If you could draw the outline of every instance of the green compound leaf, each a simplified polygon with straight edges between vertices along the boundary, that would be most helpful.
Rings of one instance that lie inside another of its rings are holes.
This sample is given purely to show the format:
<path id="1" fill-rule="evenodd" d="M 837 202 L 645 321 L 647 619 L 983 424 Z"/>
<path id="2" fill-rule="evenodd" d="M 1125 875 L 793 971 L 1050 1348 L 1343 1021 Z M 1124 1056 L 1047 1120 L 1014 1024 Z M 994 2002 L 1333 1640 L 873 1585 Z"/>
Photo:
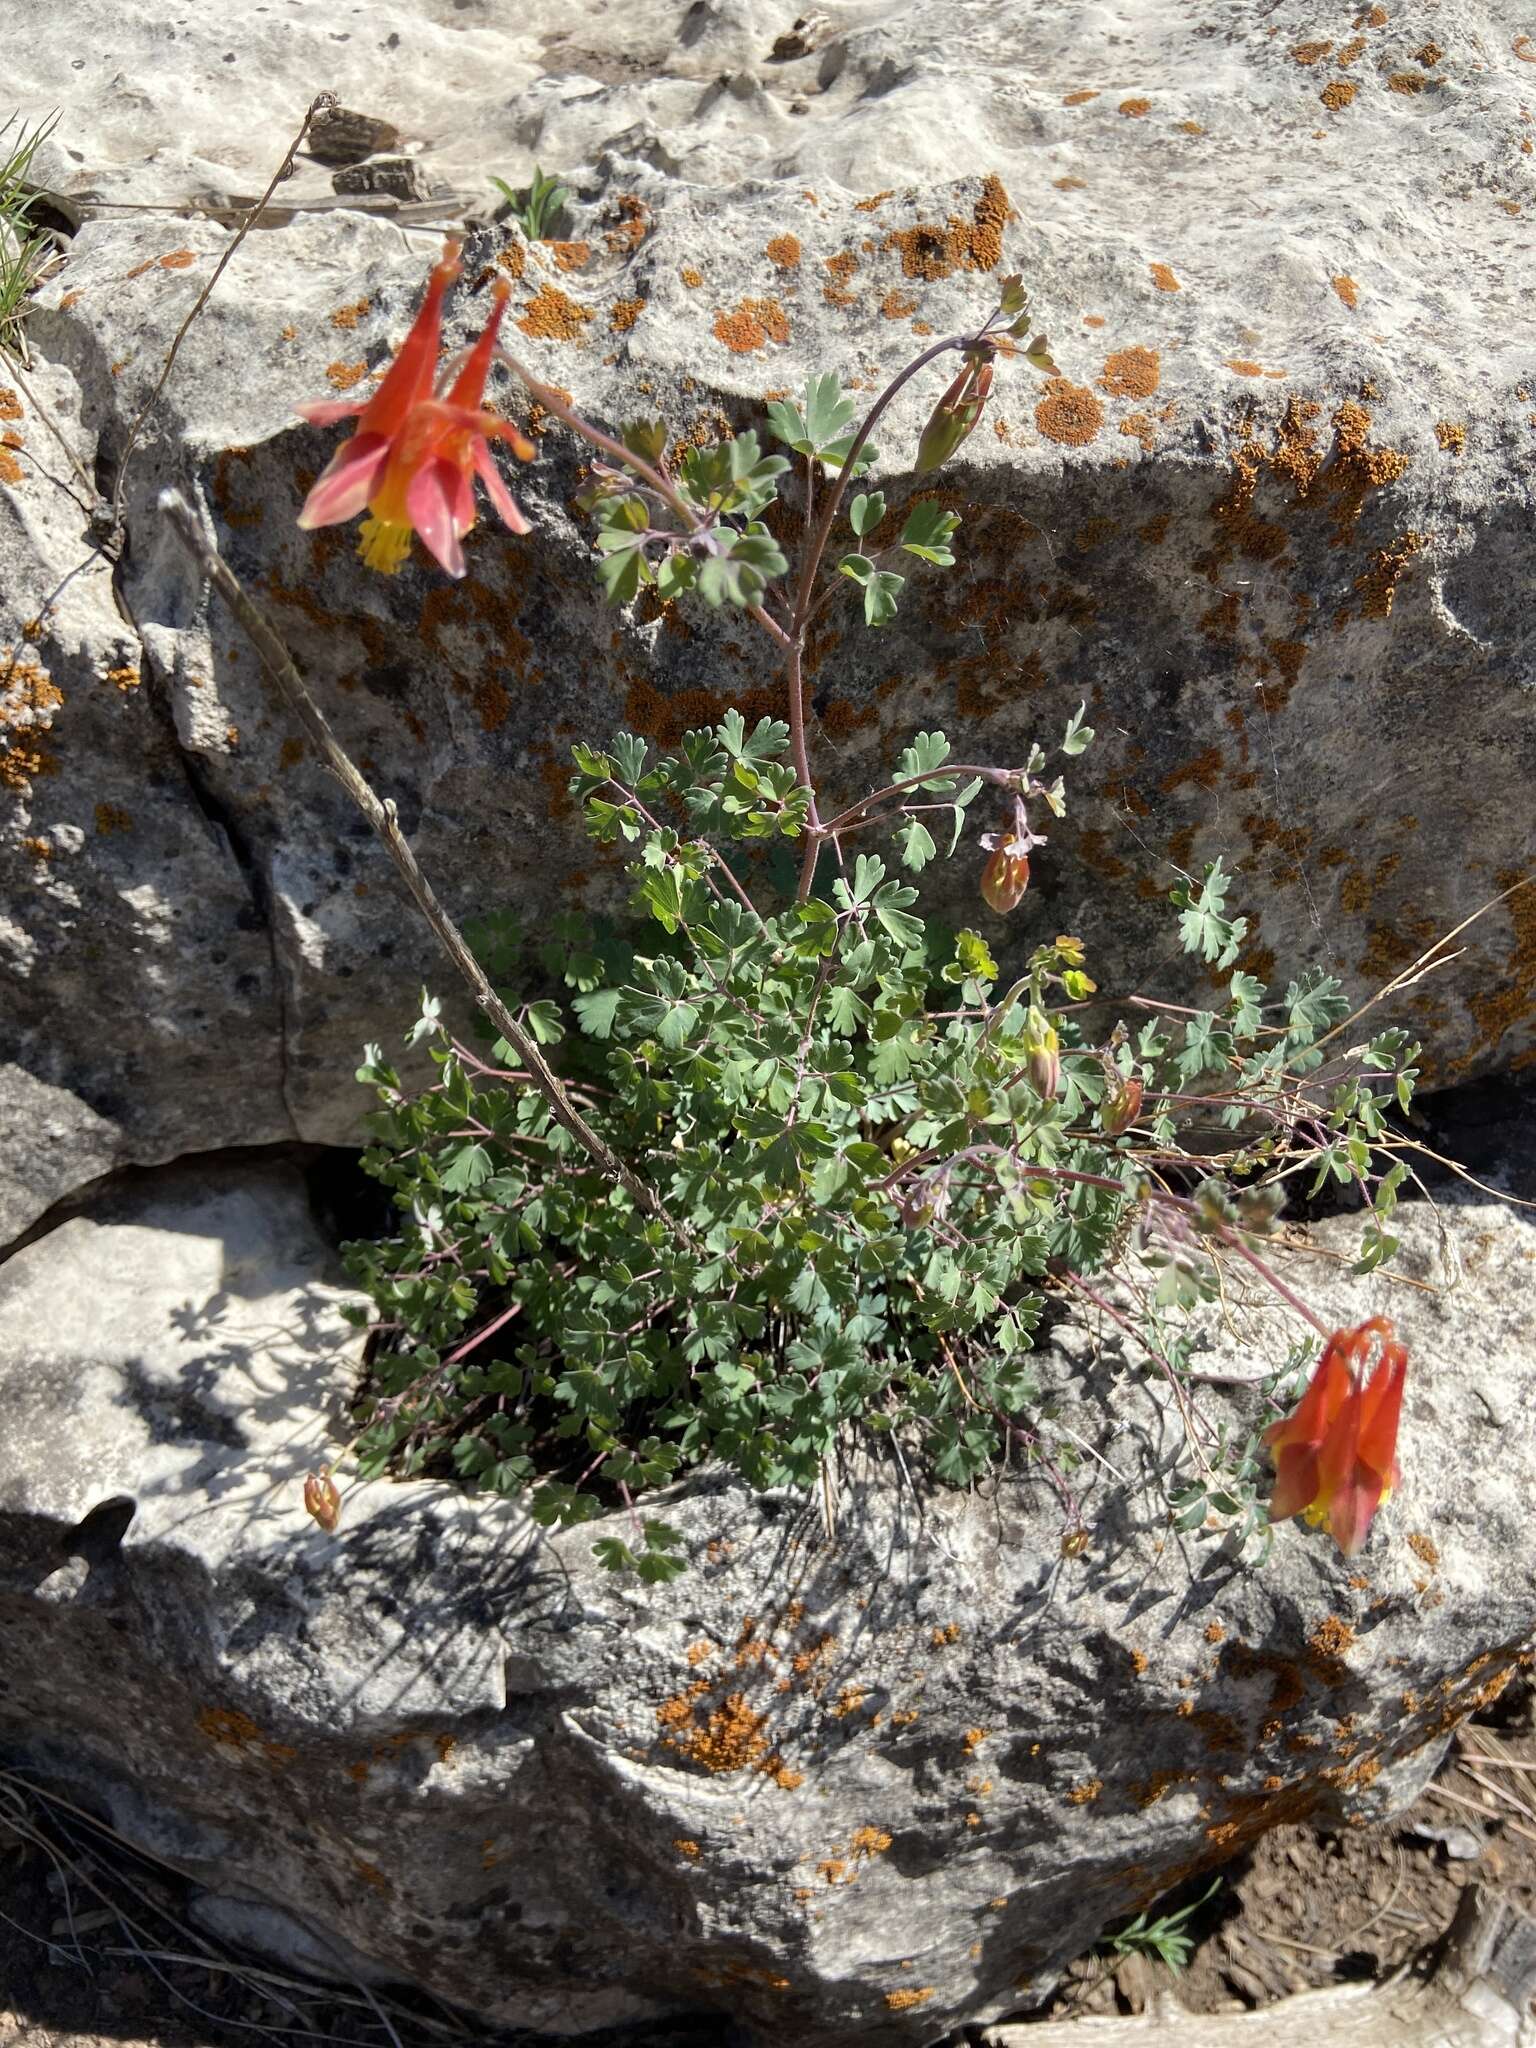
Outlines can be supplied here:
<path id="1" fill-rule="evenodd" d="M 1170 893 L 1170 901 L 1181 910 L 1179 929 L 1184 949 L 1223 970 L 1233 964 L 1248 929 L 1246 917 L 1227 918 L 1224 906 L 1233 881 L 1219 859 L 1205 866 L 1202 884 L 1198 889 L 1188 880 Z"/>
<path id="2" fill-rule="evenodd" d="M 903 550 L 935 565 L 952 566 L 956 558 L 948 542 L 961 523 L 959 515 L 943 509 L 933 500 L 923 500 L 912 506 L 904 526 L 900 544 Z"/>

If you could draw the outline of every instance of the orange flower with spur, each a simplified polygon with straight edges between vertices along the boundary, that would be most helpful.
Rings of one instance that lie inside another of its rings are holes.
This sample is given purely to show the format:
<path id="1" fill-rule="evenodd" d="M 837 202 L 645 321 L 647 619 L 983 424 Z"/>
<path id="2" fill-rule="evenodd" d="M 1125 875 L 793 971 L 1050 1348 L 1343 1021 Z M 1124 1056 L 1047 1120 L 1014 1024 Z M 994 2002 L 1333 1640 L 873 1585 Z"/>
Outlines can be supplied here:
<path id="1" fill-rule="evenodd" d="M 1267 1430 L 1264 1440 L 1275 1462 L 1276 1480 L 1269 1510 L 1272 1522 L 1301 1513 L 1314 1526 L 1327 1526 L 1345 1556 L 1353 1556 L 1363 1545 L 1376 1512 L 1399 1480 L 1396 1445 L 1408 1356 L 1390 1321 L 1378 1316 L 1349 1331 L 1333 1332 L 1294 1414 Z M 1376 1341 L 1381 1352 L 1367 1380 L 1366 1365 Z"/>
<path id="2" fill-rule="evenodd" d="M 457 578 L 466 573 L 461 540 L 475 523 L 474 475 L 483 481 L 502 520 L 515 534 L 528 532 L 528 524 L 495 467 L 488 443 L 501 438 L 524 460 L 533 460 L 535 449 L 514 425 L 483 409 L 484 386 L 511 288 L 498 280 L 489 321 L 445 394 L 435 394 L 443 294 L 459 272 L 458 245 L 449 241 L 429 280 L 427 294 L 410 332 L 375 395 L 364 404 L 325 401 L 298 408 L 302 416 L 318 426 L 356 415 L 359 430 L 339 449 L 307 497 L 297 522 L 304 530 L 344 522 L 367 509 L 359 549 L 365 564 L 392 575 L 405 560 L 414 531 L 448 574 Z"/>

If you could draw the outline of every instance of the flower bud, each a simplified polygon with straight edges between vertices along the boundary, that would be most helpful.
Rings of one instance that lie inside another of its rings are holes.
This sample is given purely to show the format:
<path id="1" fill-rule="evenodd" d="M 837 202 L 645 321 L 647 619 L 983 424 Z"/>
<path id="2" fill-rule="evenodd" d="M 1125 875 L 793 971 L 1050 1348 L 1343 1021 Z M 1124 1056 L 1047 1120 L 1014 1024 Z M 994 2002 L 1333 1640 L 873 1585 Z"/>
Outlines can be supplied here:
<path id="1" fill-rule="evenodd" d="M 1122 1075 L 1115 1071 L 1102 1102 L 1100 1116 L 1102 1131 L 1111 1138 L 1119 1137 L 1135 1122 L 1141 1111 L 1143 1096 L 1143 1083 L 1138 1077 Z"/>
<path id="2" fill-rule="evenodd" d="M 1041 1098 L 1052 1099 L 1059 1093 L 1061 1076 L 1058 1033 L 1045 1014 L 1036 1005 L 1031 1005 L 1026 1023 L 1024 1045 L 1028 1063 L 1028 1078 Z"/>
<path id="3" fill-rule="evenodd" d="M 923 431 L 914 464 L 915 472 L 922 474 L 937 468 L 953 454 L 974 429 L 982 414 L 993 380 L 991 362 L 968 359 L 964 367 L 936 406 Z"/>
<path id="4" fill-rule="evenodd" d="M 319 1472 L 306 1475 L 303 1496 L 305 1509 L 326 1534 L 334 1533 L 339 1522 L 341 1510 L 341 1497 L 327 1467 L 322 1467 Z"/>
<path id="5" fill-rule="evenodd" d="M 1006 914 L 1016 907 L 1028 885 L 1030 870 L 1028 855 L 1021 841 L 1009 833 L 1000 836 L 983 871 L 980 887 L 984 901 L 997 913 Z"/>

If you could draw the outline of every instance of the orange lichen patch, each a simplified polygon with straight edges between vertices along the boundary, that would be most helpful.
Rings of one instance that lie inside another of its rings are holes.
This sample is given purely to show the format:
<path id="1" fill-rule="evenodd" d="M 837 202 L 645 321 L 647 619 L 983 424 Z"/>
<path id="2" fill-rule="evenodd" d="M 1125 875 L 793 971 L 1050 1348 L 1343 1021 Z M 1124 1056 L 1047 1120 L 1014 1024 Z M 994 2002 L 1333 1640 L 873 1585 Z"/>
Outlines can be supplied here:
<path id="1" fill-rule="evenodd" d="M 346 363 L 338 360 L 328 364 L 325 372 L 328 381 L 336 391 L 343 392 L 351 389 L 362 380 L 367 373 L 367 362 Z"/>
<path id="2" fill-rule="evenodd" d="M 689 1665 L 695 1667 L 706 1661 L 714 1654 L 715 1644 L 705 1640 L 700 1640 L 691 1645 L 686 1652 L 686 1660 Z"/>
<path id="3" fill-rule="evenodd" d="M 1361 595 L 1360 616 L 1366 618 L 1385 618 L 1390 615 L 1398 588 L 1407 575 L 1412 558 L 1428 545 L 1428 536 L 1409 529 L 1386 546 L 1373 551 L 1366 570 L 1354 579 L 1353 588 Z M 1341 619 L 1347 615 L 1347 606 L 1337 615 Z"/>
<path id="4" fill-rule="evenodd" d="M 845 1860 L 839 1857 L 830 1857 L 823 1860 L 816 1866 L 818 1875 L 822 1876 L 829 1887 L 853 1883 L 856 1879 L 857 1873 L 851 1870 Z"/>
<path id="5" fill-rule="evenodd" d="M 755 1768 L 785 1791 L 797 1789 L 804 1781 L 804 1773 L 790 1766 L 775 1752 Z"/>
<path id="6" fill-rule="evenodd" d="M 489 732 L 499 730 L 509 716 L 511 705 L 510 694 L 498 678 L 483 676 L 477 680 L 472 692 L 472 700 L 479 717 L 482 730 Z"/>
<path id="7" fill-rule="evenodd" d="M 366 296 L 353 303 L 336 309 L 328 316 L 330 324 L 338 330 L 354 331 L 360 320 L 370 311 L 371 301 Z"/>
<path id="8" fill-rule="evenodd" d="M 697 1859 L 702 1853 L 698 1842 L 690 1838 L 676 1838 L 673 1843 L 674 1849 L 680 1854 L 690 1859 Z"/>
<path id="9" fill-rule="evenodd" d="M 1438 63 L 1444 52 L 1441 46 L 1431 40 L 1414 53 L 1414 61 L 1426 68 L 1432 67 Z"/>
<path id="10" fill-rule="evenodd" d="M 1483 1049 L 1492 1050 L 1512 1027 L 1525 1022 L 1536 1010 L 1536 890 L 1518 890 L 1502 907 L 1511 925 L 1511 941 L 1502 972 L 1494 971 L 1483 988 L 1468 995 L 1468 1006 L 1478 1024 Z M 1510 889 L 1521 877 L 1513 870 L 1496 872 L 1494 883 L 1499 890 Z M 1475 1053 L 1459 1064 L 1468 1065 Z"/>
<path id="11" fill-rule="evenodd" d="M 1120 102 L 1117 111 L 1123 116 L 1137 118 L 1144 116 L 1150 111 L 1152 103 L 1147 98 L 1133 97 Z"/>
<path id="12" fill-rule="evenodd" d="M 1066 106 L 1077 106 L 1088 102 L 1100 96 L 1098 90 L 1079 90 L 1064 96 L 1062 104 Z"/>
<path id="13" fill-rule="evenodd" d="M 1217 1620 L 1212 1620 L 1206 1627 L 1203 1633 L 1205 1641 L 1212 1644 L 1219 1643 L 1225 1639 L 1226 1633 L 1225 1627 Z"/>
<path id="14" fill-rule="evenodd" d="M 919 1719 L 919 1710 L 913 1709 L 894 1710 L 889 1717 L 892 1727 L 911 1725 Z"/>
<path id="15" fill-rule="evenodd" d="M 1330 280 L 1333 288 L 1340 299 L 1352 311 L 1357 305 L 1359 288 L 1356 280 L 1347 274 L 1339 274 Z"/>
<path id="16" fill-rule="evenodd" d="M 1156 392 L 1160 383 L 1160 357 L 1158 351 L 1140 346 L 1134 346 L 1113 353 L 1106 359 L 1102 375 L 1098 381 L 1100 389 L 1115 397 L 1132 398 L 1148 398 Z"/>
<path id="17" fill-rule="evenodd" d="M 609 318 L 610 331 L 627 332 L 632 329 L 648 302 L 644 298 L 633 297 L 617 300 L 610 309 Z"/>
<path id="18" fill-rule="evenodd" d="M 1064 377 L 1048 379 L 1044 394 L 1035 407 L 1035 424 L 1041 434 L 1057 443 L 1070 446 L 1085 446 L 1096 437 L 1102 425 L 1104 416 L 1102 403 L 1087 388 L 1074 386 Z"/>
<path id="19" fill-rule="evenodd" d="M 1166 538 L 1171 522 L 1171 515 L 1166 513 L 1156 516 L 1138 528 L 1138 535 L 1144 544 L 1151 546 L 1161 545 Z"/>
<path id="20" fill-rule="evenodd" d="M 764 348 L 770 340 L 782 346 L 789 340 L 789 323 L 778 301 L 773 299 L 742 298 L 733 312 L 717 312 L 713 327 L 714 336 L 734 353 L 745 354 Z"/>
<path id="21" fill-rule="evenodd" d="M 978 1812 L 970 1811 L 964 1817 L 964 1823 L 969 1828 L 979 1828 L 982 1824 L 982 1817 Z"/>
<path id="22" fill-rule="evenodd" d="M 775 267 L 785 271 L 791 271 L 799 268 L 802 258 L 802 247 L 797 237 L 792 234 L 786 233 L 775 237 L 768 242 L 764 252 Z"/>
<path id="23" fill-rule="evenodd" d="M 696 1720 L 694 1708 L 683 1696 L 674 1697 L 658 1709 L 658 1718 L 673 1730 L 664 1740 L 711 1774 L 731 1774 L 756 1763 L 767 1753 L 769 1743 L 762 1732 L 766 1717 L 749 1709 L 744 1693 L 730 1693 L 702 1725 Z M 680 1704 L 685 1711 L 680 1718 L 677 1711 Z"/>
<path id="24" fill-rule="evenodd" d="M 604 234 L 605 244 L 611 254 L 622 257 L 633 254 L 649 233 L 652 221 L 651 208 L 635 194 L 619 194 L 607 210 L 607 217 L 616 217 L 616 225 Z"/>
<path id="25" fill-rule="evenodd" d="M 974 1727 L 967 1730 L 964 1739 L 964 1747 L 968 1753 L 974 1754 L 984 1742 L 988 1739 L 989 1731 L 978 1727 Z"/>
<path id="26" fill-rule="evenodd" d="M 931 1631 L 930 1642 L 932 1647 L 939 1648 L 953 1645 L 961 1639 L 961 1631 L 958 1625 L 952 1622 L 941 1627 L 936 1627 Z"/>
<path id="27" fill-rule="evenodd" d="M 1326 1683 L 1337 1683 L 1346 1674 L 1344 1659 L 1356 1640 L 1353 1626 L 1336 1616 L 1329 1615 L 1319 1622 L 1308 1638 L 1309 1656 L 1307 1662 Z"/>
<path id="28" fill-rule="evenodd" d="M 569 273 L 584 269 L 591 260 L 592 252 L 590 244 L 582 240 L 561 241 L 557 240 L 547 243 L 554 257 L 558 271 Z"/>
<path id="29" fill-rule="evenodd" d="M 593 312 L 574 301 L 552 284 L 545 282 L 516 322 L 521 331 L 533 338 L 549 340 L 568 341 L 578 338 L 584 325 L 591 321 Z"/>
<path id="30" fill-rule="evenodd" d="M 0 444 L 0 482 L 13 486 L 24 482 L 26 472 L 8 445 Z"/>
<path id="31" fill-rule="evenodd" d="M 38 836 L 24 836 L 20 843 L 23 851 L 36 861 L 49 862 L 55 858 L 56 850 L 51 840 Z"/>
<path id="32" fill-rule="evenodd" d="M 868 1825 L 857 1828 L 850 1839 L 849 1850 L 856 1857 L 870 1858 L 882 1854 L 891 1847 L 893 1837 L 887 1831 Z"/>
<path id="33" fill-rule="evenodd" d="M 918 301 L 898 288 L 893 288 L 884 296 L 879 309 L 883 317 L 890 319 L 902 319 L 910 317 L 917 309 Z"/>
<path id="34" fill-rule="evenodd" d="M 855 303 L 855 295 L 846 288 L 857 267 L 857 256 L 851 251 L 842 251 L 825 260 L 825 267 L 831 280 L 823 289 L 823 298 L 827 303 L 837 306 L 847 306 Z"/>
<path id="35" fill-rule="evenodd" d="M 1119 430 L 1122 436 L 1136 439 L 1146 453 L 1151 453 L 1155 445 L 1155 428 L 1148 415 L 1138 412 L 1129 415 L 1121 422 Z"/>
<path id="36" fill-rule="evenodd" d="M 843 1686 L 836 1701 L 830 1710 L 833 1717 L 840 1719 L 845 1718 L 858 1710 L 868 1696 L 868 1688 L 851 1683 Z"/>
<path id="37" fill-rule="evenodd" d="M 520 281 L 524 275 L 526 267 L 526 252 L 521 240 L 512 240 L 497 254 L 496 263 L 514 281 Z"/>
<path id="38" fill-rule="evenodd" d="M 1226 366 L 1236 374 L 1248 377 L 1261 377 L 1266 374 L 1262 365 L 1249 359 L 1226 359 Z"/>
<path id="39" fill-rule="evenodd" d="M 1192 135 L 1198 135 L 1206 132 L 1201 123 L 1191 120 L 1187 120 L 1176 125 L 1180 132 Z"/>
<path id="40" fill-rule="evenodd" d="M 987 174 L 968 223 L 952 215 L 944 228 L 924 224 L 888 233 L 881 248 L 900 253 L 904 276 L 933 281 L 949 276 L 958 270 L 991 272 L 1001 261 L 1004 229 L 1015 214 L 1005 188 L 995 174 Z"/>
<path id="41" fill-rule="evenodd" d="M 1410 96 L 1424 93 L 1429 83 L 1417 73 L 1401 72 L 1389 75 L 1387 82 L 1388 90 L 1399 95 Z"/>
<path id="42" fill-rule="evenodd" d="M 1335 80 L 1330 82 L 1319 96 L 1322 104 L 1330 111 L 1340 111 L 1350 105 L 1357 95 L 1359 88 L 1355 81 Z"/>
<path id="43" fill-rule="evenodd" d="M 96 804 L 94 811 L 95 826 L 98 835 L 106 836 L 116 833 L 126 833 L 133 829 L 133 819 L 126 809 L 104 801 Z"/>
<path id="44" fill-rule="evenodd" d="M 0 386 L 0 420 L 15 421 L 24 418 L 24 413 L 15 389 Z"/>
<path id="45" fill-rule="evenodd" d="M 267 1741 L 251 1718 L 238 1710 L 208 1707 L 196 1716 L 196 1725 L 203 1734 L 216 1744 L 243 1754 L 253 1754 L 270 1765 L 279 1766 L 291 1760 L 297 1752 L 293 1746 Z"/>
<path id="46" fill-rule="evenodd" d="M 1304 66 L 1312 66 L 1334 49 L 1331 41 L 1311 41 L 1292 46 L 1290 54 L 1297 63 Z"/>
<path id="47" fill-rule="evenodd" d="M 1356 19 L 1355 26 L 1365 26 L 1369 28 L 1378 28 L 1386 25 L 1390 17 L 1387 9 L 1380 5 L 1373 5 Z"/>
<path id="48" fill-rule="evenodd" d="M 161 256 L 157 260 L 159 267 L 168 270 L 177 270 L 186 268 L 196 261 L 196 252 L 186 248 L 182 248 Z"/>
<path id="49" fill-rule="evenodd" d="M 1052 181 L 1055 189 L 1066 191 L 1078 189 L 1086 189 L 1086 181 L 1077 177 L 1068 175 Z"/>
<path id="50" fill-rule="evenodd" d="M 684 266 L 680 271 L 680 278 L 685 287 L 692 289 L 702 286 L 704 280 L 702 274 L 695 268 L 691 266 Z"/>
<path id="51" fill-rule="evenodd" d="M 1103 1780 L 1099 1778 L 1091 1778 L 1075 1784 L 1069 1791 L 1067 1795 L 1069 1803 L 1079 1806 L 1095 1803 L 1103 1792 Z"/>
<path id="52" fill-rule="evenodd" d="M 1366 39 L 1362 36 L 1354 38 L 1340 49 L 1335 61 L 1338 68 L 1347 68 L 1362 54 L 1366 47 Z"/>
<path id="53" fill-rule="evenodd" d="M 891 2011 L 903 2011 L 922 2006 L 936 1995 L 937 1987 L 929 1986 L 920 1988 L 906 1988 L 890 1991 L 885 1994 L 885 2002 Z"/>
<path id="54" fill-rule="evenodd" d="M 1208 791 L 1215 791 L 1223 765 L 1223 757 L 1220 747 L 1212 745 L 1185 764 L 1166 775 L 1158 785 L 1163 794 L 1174 794 L 1184 783 L 1192 783 Z"/>
<path id="55" fill-rule="evenodd" d="M 1191 1775 L 1168 1771 L 1160 1771 L 1143 1780 L 1134 1782 L 1129 1789 L 1134 1802 L 1144 1809 L 1160 1802 L 1171 1788 Z"/>
<path id="56" fill-rule="evenodd" d="M 1411 1531 L 1406 1538 L 1409 1547 L 1420 1560 L 1432 1569 L 1438 1569 L 1440 1564 L 1440 1555 L 1437 1547 L 1431 1538 L 1421 1532 Z"/>
<path id="57" fill-rule="evenodd" d="M 1164 263 L 1154 262 L 1149 265 L 1152 281 L 1157 289 L 1167 292 L 1176 292 L 1182 288 L 1170 266 Z"/>

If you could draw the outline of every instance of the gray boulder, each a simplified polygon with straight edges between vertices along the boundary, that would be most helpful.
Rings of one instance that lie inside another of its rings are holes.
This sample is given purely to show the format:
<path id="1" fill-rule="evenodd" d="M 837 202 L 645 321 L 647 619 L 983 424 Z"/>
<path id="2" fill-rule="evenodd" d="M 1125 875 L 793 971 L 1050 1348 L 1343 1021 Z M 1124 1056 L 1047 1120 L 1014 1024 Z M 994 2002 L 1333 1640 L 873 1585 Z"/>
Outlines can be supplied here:
<path id="1" fill-rule="evenodd" d="M 1143 1365 L 1069 1321 L 1040 1358 L 1046 1436 L 1079 1498 L 1088 1544 L 1065 1543 L 1062 1506 L 1039 1473 L 1014 1469 L 974 1497 L 934 1491 L 851 1450 L 829 1498 L 756 1497 L 710 1474 L 660 1504 L 685 1537 L 691 1570 L 652 1590 L 598 1571 L 589 1544 L 625 1520 L 545 1538 L 512 1506 L 423 1482 L 349 1492 L 334 1540 L 305 1518 L 300 1481 L 344 1436 L 356 1345 L 292 1170 L 174 1170 L 65 1223 L 0 1269 L 0 1742 L 200 1882 L 205 1920 L 307 1967 L 416 1983 L 489 2019 L 555 2033 L 714 2009 L 762 2039 L 921 2041 L 1031 2003 L 1104 1927 L 1287 1821 L 1363 1822 L 1413 1798 L 1454 1726 L 1529 1662 L 1536 1615 L 1529 1507 L 1536 1466 L 1531 1343 L 1516 1305 L 1536 1247 L 1536 1225 L 1491 1199 L 1404 1210 L 1401 1278 L 1351 1284 L 1325 1256 L 1307 1290 L 1328 1317 L 1392 1312 L 1412 1352 L 1400 1488 L 1353 1565 L 1318 1534 L 1287 1525 L 1262 1566 L 1215 1533 L 1172 1531 L 1162 1492 L 1184 1455 L 1176 1414 Z M 1237 1294 L 1199 1369 L 1251 1380 L 1283 1359 L 1289 1333 Z M 1202 1383 L 1194 1393 L 1212 1425 L 1252 1416 L 1252 1394 Z M 1351 1250 L 1352 1232 L 1325 1226 L 1321 1251 Z"/>
<path id="2" fill-rule="evenodd" d="M 40 0 L 24 0 L 14 90 L 27 114 L 63 109 L 38 174 L 87 220 L 30 322 L 38 386 L 87 472 L 107 478 L 228 229 L 154 207 L 257 192 L 320 80 L 399 138 L 402 156 L 490 208 L 489 170 L 519 182 L 538 158 L 573 186 L 558 247 L 487 227 L 470 239 L 468 281 L 516 271 L 516 345 L 604 422 L 656 407 L 684 434 L 712 435 L 829 366 L 871 391 L 919 346 L 980 319 L 1006 270 L 1023 272 L 1063 373 L 1049 388 L 1016 370 L 941 487 L 966 518 L 962 567 L 914 579 L 897 625 L 870 637 L 834 608 L 812 662 L 815 760 L 837 793 L 860 794 L 912 729 L 943 723 L 965 751 L 1013 759 L 1085 697 L 1099 733 L 1021 912 L 993 937 L 1023 951 L 1043 932 L 1082 931 L 1103 984 L 1205 997 L 1159 902 L 1179 868 L 1234 856 L 1253 929 L 1243 966 L 1278 978 L 1317 962 L 1363 998 L 1524 870 L 1536 755 L 1536 616 L 1528 601 L 1536 351 L 1519 326 L 1529 69 L 1501 22 L 1469 5 L 1425 35 L 1382 9 L 1330 41 L 1303 8 L 1141 23 L 1128 43 L 1109 14 L 971 0 L 841 8 L 795 57 L 772 54 L 791 18 L 758 0 L 639 5 L 582 19 L 540 0 L 506 24 L 482 10 L 374 7 L 366 36 L 272 18 L 251 0 L 165 22 L 140 0 L 83 0 L 67 39 Z M 437 235 L 332 209 L 249 235 L 190 336 L 131 473 L 114 611 L 59 449 L 23 398 L 0 481 L 0 646 L 48 671 L 46 713 L 6 689 L 1 891 L 12 1059 L 31 1082 L 0 1095 L 7 1155 L 22 1162 L 0 1228 L 16 1231 L 93 1166 L 287 1134 L 340 1143 L 356 1135 L 358 1045 L 394 1035 L 438 965 L 370 846 L 160 532 L 153 500 L 168 480 L 188 487 L 292 643 L 352 748 L 372 762 L 453 911 L 614 903 L 623 881 L 585 845 L 562 791 L 569 741 L 626 722 L 662 740 L 736 702 L 775 707 L 762 651 L 737 619 L 608 615 L 595 603 L 588 538 L 569 510 L 576 455 L 555 433 L 518 482 L 539 531 L 520 544 L 482 525 L 460 586 L 415 563 L 391 583 L 360 568 L 347 535 L 300 536 L 293 514 L 336 439 L 295 422 L 295 400 L 361 389 L 406 327 Z M 1517 896 L 1468 931 L 1463 958 L 1379 1011 L 1425 1035 L 1437 1077 L 1510 1068 L 1533 1043 L 1532 896 Z M 894 408 L 881 473 L 895 504 L 936 377 Z M 948 915 L 980 921 L 974 851 L 933 885 Z M 302 158 L 282 203 L 335 202 L 327 164 Z M 477 324 L 484 289 L 458 296 L 453 337 Z M 27 766 L 39 716 L 55 773 Z M 36 1138 L 36 1087 L 55 1105 Z"/>

